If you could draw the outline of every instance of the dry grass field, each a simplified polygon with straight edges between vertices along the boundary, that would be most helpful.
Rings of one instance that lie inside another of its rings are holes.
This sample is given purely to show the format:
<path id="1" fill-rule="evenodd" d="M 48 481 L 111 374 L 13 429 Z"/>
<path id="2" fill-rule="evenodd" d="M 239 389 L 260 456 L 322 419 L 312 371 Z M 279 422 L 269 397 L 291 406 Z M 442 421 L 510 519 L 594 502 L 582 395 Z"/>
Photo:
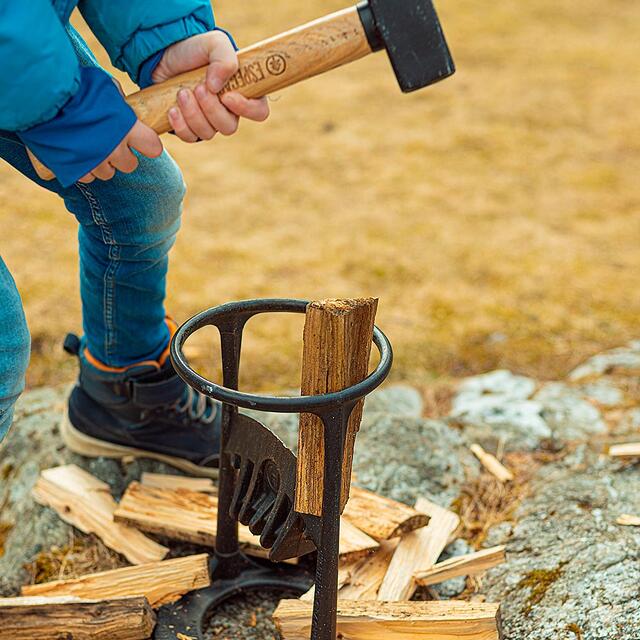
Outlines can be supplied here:
<path id="1" fill-rule="evenodd" d="M 237 137 L 188 147 L 167 136 L 165 143 L 184 170 L 188 190 L 182 233 L 172 256 L 169 307 L 179 321 L 201 309 L 224 301 L 258 296 L 323 297 L 374 295 L 381 297 L 378 321 L 394 342 L 397 359 L 394 377 L 418 383 L 500 367 L 549 378 L 561 374 L 586 355 L 640 334 L 640 119 L 639 3 L 628 0 L 514 0 L 441 2 L 438 8 L 459 69 L 455 78 L 410 96 L 401 95 L 383 53 L 272 97 L 272 118 L 264 125 L 244 124 Z M 35 345 L 29 385 L 71 380 L 75 366 L 64 357 L 59 343 L 66 331 L 80 329 L 75 222 L 55 197 L 36 188 L 6 166 L 0 166 L 0 251 L 14 273 L 24 298 Z M 244 381 L 254 388 L 271 388 L 297 382 L 300 322 L 259 320 L 246 341 Z M 344 6 L 340 0 L 275 0 L 271 3 L 216 1 L 217 18 L 245 44 Z M 207 353 L 203 341 L 197 355 L 204 360 Z"/>

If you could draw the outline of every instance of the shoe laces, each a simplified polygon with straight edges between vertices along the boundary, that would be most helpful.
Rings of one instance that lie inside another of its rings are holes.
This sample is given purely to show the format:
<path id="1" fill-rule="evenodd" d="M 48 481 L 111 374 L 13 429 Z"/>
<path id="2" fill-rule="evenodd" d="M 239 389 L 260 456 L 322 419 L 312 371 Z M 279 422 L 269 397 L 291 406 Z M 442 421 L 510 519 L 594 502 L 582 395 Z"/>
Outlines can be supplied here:
<path id="1" fill-rule="evenodd" d="M 185 393 L 182 398 L 176 401 L 171 407 L 179 414 L 187 415 L 191 420 L 207 424 L 211 424 L 215 419 L 217 411 L 217 407 L 213 400 L 191 388 L 187 386 Z"/>

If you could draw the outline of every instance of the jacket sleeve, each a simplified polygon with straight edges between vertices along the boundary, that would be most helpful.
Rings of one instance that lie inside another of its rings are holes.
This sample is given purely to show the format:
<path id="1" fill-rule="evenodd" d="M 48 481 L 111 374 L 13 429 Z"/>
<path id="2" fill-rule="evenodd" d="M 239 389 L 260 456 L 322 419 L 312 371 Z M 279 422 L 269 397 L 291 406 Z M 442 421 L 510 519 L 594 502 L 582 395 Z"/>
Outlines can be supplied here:
<path id="1" fill-rule="evenodd" d="M 54 10 L 50 0 L 30 0 L 26 2 L 11 0 L 0 0 L 0 88 L 0 129 L 15 131 L 23 130 L 53 118 L 78 90 L 80 86 L 80 67 L 72 46 L 61 22 Z"/>
<path id="2" fill-rule="evenodd" d="M 134 82 L 139 83 L 141 68 L 144 62 L 171 44 L 214 29 L 215 23 L 212 9 L 208 0 L 81 0 L 78 6 L 84 18 L 107 51 L 114 66 L 128 73 Z"/>

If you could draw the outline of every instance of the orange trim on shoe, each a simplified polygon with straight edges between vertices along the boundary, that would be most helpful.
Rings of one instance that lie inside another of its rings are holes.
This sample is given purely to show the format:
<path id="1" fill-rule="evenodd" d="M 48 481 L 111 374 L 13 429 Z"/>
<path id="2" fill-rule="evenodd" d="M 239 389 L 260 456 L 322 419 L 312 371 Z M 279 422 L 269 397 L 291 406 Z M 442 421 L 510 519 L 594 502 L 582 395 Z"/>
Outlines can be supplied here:
<path id="1" fill-rule="evenodd" d="M 134 363 L 125 367 L 112 367 L 105 364 L 96 358 L 90 353 L 89 349 L 85 347 L 85 357 L 89 363 L 101 371 L 113 373 L 122 373 L 135 366 L 153 366 L 159 369 L 164 365 L 168 358 L 170 353 L 170 343 L 178 328 L 177 324 L 171 317 L 167 316 L 164 321 L 169 329 L 170 337 L 166 347 L 159 357 L 157 361 L 153 360 L 147 360 Z"/>
<path id="2" fill-rule="evenodd" d="M 103 372 L 118 373 L 122 373 L 135 366 L 153 366 L 159 369 L 161 365 L 156 361 L 143 361 L 131 364 L 125 367 L 111 367 L 101 362 L 91 354 L 88 348 L 85 348 L 85 356 L 88 362 L 95 367 Z"/>
<path id="3" fill-rule="evenodd" d="M 160 356 L 158 360 L 159 365 L 162 366 L 164 365 L 170 354 L 170 349 L 171 341 L 176 332 L 178 328 L 178 324 L 169 316 L 165 317 L 165 321 L 169 330 L 170 336 L 167 346 Z"/>

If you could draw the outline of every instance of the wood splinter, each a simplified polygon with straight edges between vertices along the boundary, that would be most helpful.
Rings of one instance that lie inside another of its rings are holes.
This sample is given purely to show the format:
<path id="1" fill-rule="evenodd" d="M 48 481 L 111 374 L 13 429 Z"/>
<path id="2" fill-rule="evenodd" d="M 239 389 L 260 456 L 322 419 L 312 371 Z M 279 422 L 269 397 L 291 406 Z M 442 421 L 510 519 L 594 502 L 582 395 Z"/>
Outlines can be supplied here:
<path id="1" fill-rule="evenodd" d="M 210 580 L 207 553 L 153 563 L 90 574 L 76 578 L 26 586 L 22 588 L 22 596 L 45 596 L 49 597 L 72 596 L 84 599 L 95 599 L 140 596 L 146 597 L 152 607 L 156 608 L 176 601 L 185 594 L 191 591 L 209 586 Z"/>
<path id="2" fill-rule="evenodd" d="M 486 451 L 478 444 L 473 444 L 470 448 L 472 452 L 478 459 L 484 468 L 501 482 L 504 483 L 514 481 L 514 474 L 509 470 L 494 456 Z"/>
<path id="3" fill-rule="evenodd" d="M 457 556 L 436 564 L 429 569 L 414 574 L 415 581 L 422 586 L 427 586 L 439 583 L 460 576 L 476 575 L 502 563 L 505 561 L 505 546 L 501 545 L 473 553 Z"/>
<path id="4" fill-rule="evenodd" d="M 640 457 L 640 443 L 625 443 L 621 444 L 613 445 L 609 448 L 609 454 L 611 457 L 622 458 L 635 458 Z"/>

